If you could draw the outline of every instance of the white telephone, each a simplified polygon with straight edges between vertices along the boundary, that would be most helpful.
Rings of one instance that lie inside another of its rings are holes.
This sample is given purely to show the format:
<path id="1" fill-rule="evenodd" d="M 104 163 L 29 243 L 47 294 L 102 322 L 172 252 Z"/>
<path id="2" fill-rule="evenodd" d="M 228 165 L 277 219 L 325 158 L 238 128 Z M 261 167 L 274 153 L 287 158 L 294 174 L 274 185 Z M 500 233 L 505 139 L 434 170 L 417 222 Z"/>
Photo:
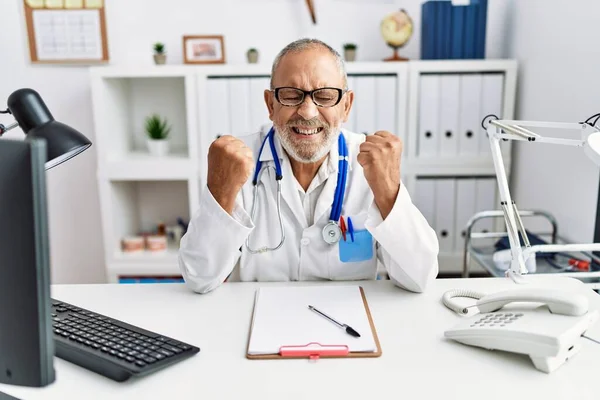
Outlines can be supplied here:
<path id="1" fill-rule="evenodd" d="M 547 373 L 553 372 L 581 349 L 581 337 L 598 318 L 598 311 L 588 312 L 588 299 L 580 294 L 545 288 L 528 288 L 511 290 L 488 295 L 468 290 L 452 290 L 445 293 L 442 300 L 446 306 L 460 314 L 467 314 L 468 308 L 477 307 L 480 313 L 466 319 L 451 329 L 444 332 L 446 337 L 464 344 L 491 349 L 495 349 L 529 355 L 536 368 Z M 460 306 L 453 298 L 466 297 L 477 299 L 477 304 L 469 307 Z M 509 303 L 544 303 L 532 306 L 516 305 L 500 310 Z"/>

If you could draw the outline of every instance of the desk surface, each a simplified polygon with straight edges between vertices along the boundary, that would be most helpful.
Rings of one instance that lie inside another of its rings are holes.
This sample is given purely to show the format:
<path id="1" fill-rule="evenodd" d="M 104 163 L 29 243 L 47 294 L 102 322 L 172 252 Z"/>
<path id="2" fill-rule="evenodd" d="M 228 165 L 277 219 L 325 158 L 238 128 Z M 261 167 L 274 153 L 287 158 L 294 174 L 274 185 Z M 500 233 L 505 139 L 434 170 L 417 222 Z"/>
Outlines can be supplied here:
<path id="1" fill-rule="evenodd" d="M 196 356 L 147 377 L 118 383 L 59 359 L 55 359 L 57 381 L 45 388 L 39 389 L 0 385 L 0 390 L 24 400 L 109 399 L 304 399 L 308 398 L 345 399 L 393 398 L 418 399 L 442 398 L 447 399 L 598 399 L 599 386 L 600 345 L 584 340 L 582 351 L 558 370 L 549 375 L 536 370 L 527 356 L 493 351 L 467 346 L 445 339 L 442 332 L 460 321 L 460 317 L 441 305 L 441 295 L 450 288 L 468 288 L 491 292 L 512 288 L 517 285 L 505 278 L 438 279 L 425 293 L 415 294 L 401 290 L 388 281 L 358 282 L 363 286 L 381 342 L 383 353 L 380 358 L 303 360 L 247 360 L 245 354 L 255 289 L 265 283 L 228 283 L 205 296 L 192 293 L 182 284 L 110 285 L 61 285 L 52 287 L 52 297 L 200 346 L 201 350 Z M 565 287 L 578 287 L 590 297 L 592 308 L 600 310 L 600 296 L 577 281 L 569 278 L 531 276 L 537 286 L 558 282 Z M 600 337 L 600 324 L 596 324 L 589 334 Z M 356 284 L 351 281 L 337 284 Z"/>

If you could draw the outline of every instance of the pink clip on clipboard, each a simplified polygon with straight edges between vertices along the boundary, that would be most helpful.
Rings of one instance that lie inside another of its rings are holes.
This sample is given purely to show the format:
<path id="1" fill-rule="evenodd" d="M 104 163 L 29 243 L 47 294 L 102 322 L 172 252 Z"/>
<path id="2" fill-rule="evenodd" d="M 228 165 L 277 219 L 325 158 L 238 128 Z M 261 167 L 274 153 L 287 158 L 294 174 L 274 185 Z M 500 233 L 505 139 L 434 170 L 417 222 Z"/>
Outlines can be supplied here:
<path id="1" fill-rule="evenodd" d="M 323 356 L 345 356 L 349 354 L 349 349 L 347 345 L 322 345 L 316 342 L 312 342 L 305 345 L 297 346 L 280 346 L 280 356 L 285 357 L 307 357 L 312 360 L 316 360 Z"/>

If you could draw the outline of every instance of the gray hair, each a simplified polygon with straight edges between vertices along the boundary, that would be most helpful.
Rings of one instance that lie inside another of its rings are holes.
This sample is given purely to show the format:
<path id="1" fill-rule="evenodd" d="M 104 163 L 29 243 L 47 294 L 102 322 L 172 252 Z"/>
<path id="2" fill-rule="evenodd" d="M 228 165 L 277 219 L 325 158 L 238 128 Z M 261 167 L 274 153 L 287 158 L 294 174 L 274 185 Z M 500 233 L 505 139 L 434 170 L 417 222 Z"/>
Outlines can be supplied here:
<path id="1" fill-rule="evenodd" d="M 273 63 L 271 73 L 270 88 L 274 90 L 273 83 L 273 76 L 282 58 L 289 53 L 296 52 L 300 52 L 309 48 L 320 47 L 329 51 L 335 60 L 341 75 L 342 75 L 344 88 L 342 89 L 347 89 L 347 75 L 344 61 L 339 53 L 333 48 L 322 41 L 317 39 L 303 38 L 290 43 L 279 52 Z"/>

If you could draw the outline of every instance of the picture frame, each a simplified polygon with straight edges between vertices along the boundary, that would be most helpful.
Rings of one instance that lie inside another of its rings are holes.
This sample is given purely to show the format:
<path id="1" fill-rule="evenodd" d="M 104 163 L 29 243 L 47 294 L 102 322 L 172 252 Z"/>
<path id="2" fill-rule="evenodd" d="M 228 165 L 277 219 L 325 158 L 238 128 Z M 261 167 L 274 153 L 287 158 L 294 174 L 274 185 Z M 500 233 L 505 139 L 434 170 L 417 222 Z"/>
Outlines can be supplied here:
<path id="1" fill-rule="evenodd" d="M 183 38 L 183 48 L 184 64 L 225 64 L 225 54 L 224 37 L 221 35 L 185 35 Z"/>

